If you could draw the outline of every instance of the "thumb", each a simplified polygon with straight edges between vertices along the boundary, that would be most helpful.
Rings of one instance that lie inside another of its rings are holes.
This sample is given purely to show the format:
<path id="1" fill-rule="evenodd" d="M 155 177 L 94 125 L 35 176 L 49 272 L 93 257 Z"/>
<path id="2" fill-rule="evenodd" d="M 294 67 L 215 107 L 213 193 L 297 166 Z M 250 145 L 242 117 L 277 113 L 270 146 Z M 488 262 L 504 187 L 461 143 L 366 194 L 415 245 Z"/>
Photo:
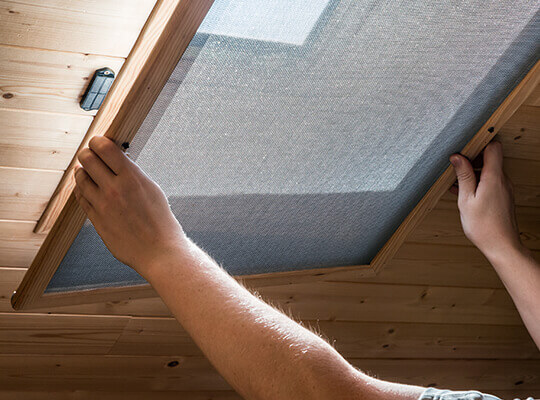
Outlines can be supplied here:
<path id="1" fill-rule="evenodd" d="M 459 197 L 467 197 L 474 196 L 476 189 L 476 177 L 472 166 L 469 160 L 465 157 L 459 154 L 454 154 L 450 157 L 450 161 L 454 167 L 457 176 L 459 188 Z"/>

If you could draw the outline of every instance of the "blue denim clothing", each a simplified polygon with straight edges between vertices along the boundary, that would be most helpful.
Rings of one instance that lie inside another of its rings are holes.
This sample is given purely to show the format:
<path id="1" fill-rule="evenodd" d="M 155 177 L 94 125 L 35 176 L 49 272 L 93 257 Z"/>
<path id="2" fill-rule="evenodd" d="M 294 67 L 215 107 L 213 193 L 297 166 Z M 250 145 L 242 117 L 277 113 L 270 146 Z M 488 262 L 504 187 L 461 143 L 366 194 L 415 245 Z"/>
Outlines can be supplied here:
<path id="1" fill-rule="evenodd" d="M 420 397 L 419 400 L 501 400 L 500 398 L 489 394 L 485 394 L 477 391 L 458 391 L 444 390 L 433 388 L 427 388 Z M 529 397 L 525 400 L 535 400 L 531 397 Z"/>

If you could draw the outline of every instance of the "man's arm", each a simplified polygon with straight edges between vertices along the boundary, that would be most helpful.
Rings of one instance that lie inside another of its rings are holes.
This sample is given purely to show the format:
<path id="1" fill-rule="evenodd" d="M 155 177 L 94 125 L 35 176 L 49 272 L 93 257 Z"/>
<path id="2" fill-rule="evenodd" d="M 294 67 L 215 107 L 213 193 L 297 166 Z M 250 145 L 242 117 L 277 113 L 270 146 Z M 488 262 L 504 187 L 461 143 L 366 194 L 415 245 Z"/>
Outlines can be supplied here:
<path id="1" fill-rule="evenodd" d="M 540 264 L 533 259 L 530 251 L 524 247 L 520 240 L 514 209 L 513 195 L 511 183 L 503 171 L 503 157 L 501 144 L 496 141 L 487 146 L 484 152 L 484 164 L 478 184 L 472 165 L 465 157 L 456 154 L 451 157 L 451 161 L 455 168 L 459 183 L 458 204 L 464 233 L 482 252 L 493 266 L 510 294 L 528 330 L 536 344 L 540 349 Z"/>
<path id="2" fill-rule="evenodd" d="M 83 168 L 77 170 L 75 195 L 110 251 L 121 261 L 130 266 L 148 280 L 172 312 L 215 367 L 240 394 L 249 399 L 378 399 L 417 400 L 424 388 L 386 382 L 369 377 L 354 368 L 326 342 L 256 297 L 240 285 L 207 255 L 187 238 L 172 213 L 161 189 L 121 152 L 111 140 L 97 136 L 90 141 L 90 148 L 81 152 L 79 159 Z"/>

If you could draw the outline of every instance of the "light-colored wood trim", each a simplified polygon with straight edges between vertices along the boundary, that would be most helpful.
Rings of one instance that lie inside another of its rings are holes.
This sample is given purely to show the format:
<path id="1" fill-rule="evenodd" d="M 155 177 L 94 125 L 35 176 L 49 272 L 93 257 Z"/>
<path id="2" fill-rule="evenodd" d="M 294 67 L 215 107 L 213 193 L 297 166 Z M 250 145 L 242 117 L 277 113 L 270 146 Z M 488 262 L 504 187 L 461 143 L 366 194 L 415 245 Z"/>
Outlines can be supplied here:
<path id="1" fill-rule="evenodd" d="M 212 0 L 162 0 L 157 3 L 104 103 L 93 122 L 80 148 L 86 146 L 91 137 L 98 135 L 104 135 L 113 139 L 118 143 L 130 141 L 135 134 L 188 45 L 212 4 Z M 59 218 L 49 217 L 55 223 L 19 287 L 12 298 L 12 306 L 17 309 L 23 309 L 39 301 L 48 283 L 82 226 L 86 218 L 73 195 L 73 173 L 74 161 L 66 173 L 51 207 Z"/>
<path id="2" fill-rule="evenodd" d="M 149 284 L 117 288 L 102 288 L 72 292 L 52 293 L 44 293 L 40 298 L 36 306 L 40 308 L 48 308 L 66 305 L 76 305 L 89 303 L 97 303 L 109 301 L 116 301 L 138 299 L 144 298 L 157 297 L 157 294 Z"/>
<path id="3" fill-rule="evenodd" d="M 540 60 L 534 66 L 524 78 L 503 102 L 464 148 L 460 153 L 471 159 L 475 158 L 493 138 L 516 111 L 533 92 L 540 82 Z M 432 209 L 438 201 L 457 179 L 453 167 L 449 166 L 405 219 L 372 261 L 371 265 L 377 272 L 392 258 L 409 234 Z"/>

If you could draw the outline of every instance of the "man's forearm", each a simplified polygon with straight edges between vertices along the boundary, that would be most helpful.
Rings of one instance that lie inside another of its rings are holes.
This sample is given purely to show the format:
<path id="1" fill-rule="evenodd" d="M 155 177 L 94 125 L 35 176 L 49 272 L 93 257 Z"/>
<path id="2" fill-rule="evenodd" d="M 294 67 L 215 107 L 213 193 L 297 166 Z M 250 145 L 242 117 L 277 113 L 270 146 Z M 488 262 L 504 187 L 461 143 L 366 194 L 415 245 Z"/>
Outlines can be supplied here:
<path id="1" fill-rule="evenodd" d="M 378 398 L 389 393 L 401 399 L 417 399 L 423 388 L 386 383 L 368 377 L 351 366 L 329 345 L 320 338 L 248 292 L 197 247 L 188 241 L 178 251 L 159 260 L 146 271 L 145 276 L 163 299 L 175 316 L 218 370 L 236 390 L 248 399 L 303 399 Z"/>
<path id="2" fill-rule="evenodd" d="M 493 255 L 486 254 L 486 256 L 495 269 L 512 298 L 521 316 L 523 321 L 536 344 L 540 349 L 540 318 L 539 295 L 540 281 L 540 265 L 534 258 L 529 250 L 522 246 L 510 246 L 505 250 Z"/>
<path id="3" fill-rule="evenodd" d="M 187 239 L 180 225 L 170 210 L 166 196 L 158 186 L 119 150 L 115 143 L 104 137 L 94 137 L 78 157 L 82 167 L 75 172 L 76 187 L 74 193 L 82 208 L 86 212 L 100 236 L 117 259 L 133 268 L 150 282 L 176 317 L 222 375 L 244 396 L 251 399 L 297 399 L 384 398 L 415 399 L 423 389 L 378 381 L 360 373 L 350 365 L 327 343 L 254 296 L 241 286 L 202 251 Z"/>

